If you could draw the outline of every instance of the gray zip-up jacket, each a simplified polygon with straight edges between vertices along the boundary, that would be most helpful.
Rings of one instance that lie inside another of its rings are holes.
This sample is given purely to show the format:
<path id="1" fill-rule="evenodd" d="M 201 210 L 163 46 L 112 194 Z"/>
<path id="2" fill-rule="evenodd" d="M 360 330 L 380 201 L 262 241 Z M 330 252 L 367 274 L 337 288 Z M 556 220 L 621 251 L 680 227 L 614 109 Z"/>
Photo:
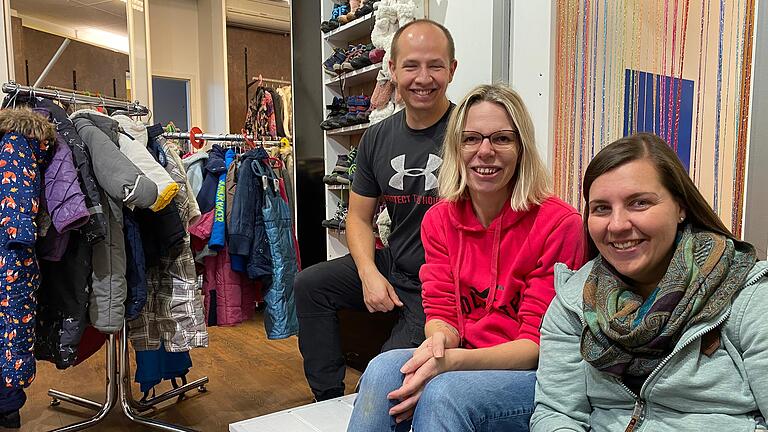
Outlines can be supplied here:
<path id="1" fill-rule="evenodd" d="M 583 360 L 580 351 L 580 337 L 585 326 L 582 316 L 582 288 L 594 262 L 587 263 L 579 272 L 573 272 L 560 263 L 555 268 L 555 287 L 558 294 L 551 304 L 542 323 L 540 353 L 536 390 L 536 407 L 530 423 L 532 432 L 572 431 L 624 431 L 643 432 L 713 431 L 750 432 L 763 429 L 761 413 L 768 413 L 768 299 L 768 263 L 761 261 L 754 266 L 746 280 L 744 288 L 735 296 L 730 307 L 713 320 L 696 324 L 685 332 L 673 350 L 649 376 L 637 396 L 617 379 L 599 371 Z"/>
<path id="2" fill-rule="evenodd" d="M 106 239 L 93 245 L 93 257 L 92 290 L 89 303 L 89 318 L 94 327 L 103 333 L 116 333 L 122 328 L 125 312 L 124 304 L 127 293 L 126 270 L 126 259 L 123 229 L 122 205 L 134 205 L 141 208 L 149 208 L 156 200 L 158 191 L 156 185 L 150 180 L 119 150 L 118 123 L 114 120 L 93 110 L 82 110 L 74 113 L 71 118 L 91 156 L 96 180 L 101 187 L 102 198 L 107 224 Z"/>

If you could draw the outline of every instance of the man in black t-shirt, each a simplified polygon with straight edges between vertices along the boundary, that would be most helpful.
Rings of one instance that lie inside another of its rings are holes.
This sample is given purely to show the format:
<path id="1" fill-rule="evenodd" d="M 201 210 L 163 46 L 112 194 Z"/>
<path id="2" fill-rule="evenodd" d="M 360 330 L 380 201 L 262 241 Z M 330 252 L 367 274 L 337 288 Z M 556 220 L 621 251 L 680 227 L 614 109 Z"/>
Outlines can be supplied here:
<path id="1" fill-rule="evenodd" d="M 382 350 L 416 347 L 424 340 L 424 316 L 418 272 L 425 259 L 419 231 L 423 215 L 437 200 L 437 174 L 442 161 L 439 155 L 452 105 L 444 94 L 457 66 L 453 41 L 447 28 L 428 20 L 416 20 L 401 27 L 393 38 L 389 66 L 392 78 L 405 104 L 405 109 L 369 128 L 363 136 L 359 146 L 346 223 L 350 255 L 312 266 L 299 273 L 294 284 L 299 325 L 299 347 L 304 358 L 305 374 L 317 401 L 343 396 L 345 367 L 340 345 L 337 311 L 341 309 L 366 309 L 370 312 L 386 312 L 397 308 L 399 319 Z M 375 250 L 372 220 L 380 199 L 385 202 L 392 222 L 388 248 Z"/>

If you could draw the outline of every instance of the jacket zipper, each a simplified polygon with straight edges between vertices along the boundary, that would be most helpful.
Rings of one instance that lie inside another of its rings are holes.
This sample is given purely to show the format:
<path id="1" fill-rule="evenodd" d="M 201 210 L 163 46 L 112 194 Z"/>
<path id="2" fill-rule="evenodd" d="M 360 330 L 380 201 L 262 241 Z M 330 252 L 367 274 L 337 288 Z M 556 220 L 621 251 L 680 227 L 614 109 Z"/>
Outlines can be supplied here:
<path id="1" fill-rule="evenodd" d="M 647 382 L 665 366 L 674 355 L 682 350 L 694 341 L 710 331 L 721 325 L 730 315 L 730 310 L 719 319 L 712 325 L 697 333 L 663 359 L 661 363 L 650 373 L 641 387 L 640 393 Z M 633 432 L 637 426 L 641 424 L 645 417 L 644 409 L 645 407 L 645 401 L 633 392 L 622 382 L 617 377 L 616 381 L 631 395 L 635 398 L 635 405 L 632 416 L 625 432 Z M 765 269 L 745 284 L 743 289 L 758 282 L 764 276 L 768 273 L 768 269 Z"/>
<path id="2" fill-rule="evenodd" d="M 621 386 L 635 401 L 632 416 L 624 432 L 632 432 L 642 423 L 645 418 L 644 410 L 646 405 L 645 401 L 628 388 L 620 379 L 614 378 L 615 382 Z M 668 363 L 672 356 L 676 354 L 698 338 L 722 324 L 730 315 L 730 311 L 724 315 L 713 325 L 706 328 L 687 340 L 684 344 L 676 349 L 665 358 L 649 375 L 645 382 L 646 382 L 664 366 Z M 745 288 L 754 284 L 768 274 L 768 269 L 764 269 L 744 285 Z M 578 315 L 583 327 L 587 325 L 580 312 Z"/>
<path id="3" fill-rule="evenodd" d="M 631 419 L 625 431 L 626 432 L 633 432 L 637 426 L 641 424 L 644 419 L 645 415 L 644 414 L 645 402 L 638 397 L 636 400 Z"/>

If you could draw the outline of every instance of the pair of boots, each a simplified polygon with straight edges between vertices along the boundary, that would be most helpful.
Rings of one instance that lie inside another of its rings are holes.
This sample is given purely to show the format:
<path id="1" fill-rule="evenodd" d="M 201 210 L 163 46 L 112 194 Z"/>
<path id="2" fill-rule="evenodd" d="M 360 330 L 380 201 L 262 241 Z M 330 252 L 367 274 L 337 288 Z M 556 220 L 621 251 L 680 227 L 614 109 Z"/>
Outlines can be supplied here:
<path id="1" fill-rule="evenodd" d="M 323 177 L 323 183 L 330 185 L 350 185 L 351 181 L 348 172 L 351 164 L 349 155 L 345 154 L 337 155 L 337 161 L 331 173 Z"/>
<path id="2" fill-rule="evenodd" d="M 17 429 L 21 427 L 20 414 L 18 410 L 17 410 L 6 413 L 0 414 L 0 427 L 12 429 Z"/>
<path id="3" fill-rule="evenodd" d="M 334 4 L 331 14 L 330 20 L 322 22 L 320 27 L 322 32 L 327 33 L 337 28 L 341 25 L 338 19 L 342 16 L 344 16 L 350 12 L 350 4 L 345 2 Z"/>
<path id="4" fill-rule="evenodd" d="M 370 97 L 363 95 L 350 96 L 346 99 L 339 97 L 335 97 L 331 105 L 325 107 L 330 111 L 326 119 L 320 125 L 321 129 L 326 130 L 334 129 L 368 122 L 368 117 L 370 113 Z"/>
<path id="5" fill-rule="evenodd" d="M 348 202 L 340 201 L 335 212 L 334 216 L 330 219 L 323 220 L 321 223 L 322 226 L 328 229 L 339 230 L 345 230 L 346 226 L 346 219 L 348 211 Z"/>

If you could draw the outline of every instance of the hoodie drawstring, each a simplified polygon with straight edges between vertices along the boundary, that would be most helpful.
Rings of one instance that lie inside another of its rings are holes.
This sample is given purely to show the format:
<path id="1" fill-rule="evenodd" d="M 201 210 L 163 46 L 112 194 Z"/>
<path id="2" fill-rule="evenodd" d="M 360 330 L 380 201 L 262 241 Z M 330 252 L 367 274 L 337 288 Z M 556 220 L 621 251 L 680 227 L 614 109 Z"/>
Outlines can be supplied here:
<path id="1" fill-rule="evenodd" d="M 463 259 L 464 245 L 464 234 L 463 230 L 458 230 L 459 234 L 459 242 L 455 272 L 453 276 L 454 282 L 455 304 L 457 316 L 459 339 L 459 346 L 463 346 L 464 330 L 464 321 L 463 312 L 461 306 L 460 275 L 462 259 Z"/>
<path id="2" fill-rule="evenodd" d="M 494 302 L 498 283 L 498 269 L 500 246 L 501 228 L 502 226 L 501 219 L 500 217 L 498 223 L 494 230 L 491 260 L 491 284 L 488 297 L 486 301 L 486 311 L 489 312 Z"/>

